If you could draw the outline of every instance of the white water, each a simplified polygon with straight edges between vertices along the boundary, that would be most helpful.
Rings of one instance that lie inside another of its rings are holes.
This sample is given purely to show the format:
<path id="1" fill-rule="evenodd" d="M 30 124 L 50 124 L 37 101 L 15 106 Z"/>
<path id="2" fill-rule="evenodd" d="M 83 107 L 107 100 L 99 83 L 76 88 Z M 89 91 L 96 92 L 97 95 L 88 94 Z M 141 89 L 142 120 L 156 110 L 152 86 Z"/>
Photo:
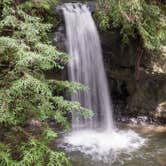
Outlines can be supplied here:
<path id="1" fill-rule="evenodd" d="M 61 145 L 66 151 L 70 152 L 79 151 L 86 154 L 86 155 L 90 155 L 93 159 L 97 160 L 101 160 L 106 162 L 108 161 L 112 161 L 116 160 L 119 154 L 124 153 L 130 153 L 140 148 L 145 143 L 145 139 L 142 139 L 138 134 L 131 130 L 125 131 L 114 131 L 110 133 L 111 132 L 100 132 L 92 130 L 81 130 L 83 131 L 78 131 L 70 133 L 70 134 L 65 136 L 62 144 Z"/>
<path id="2" fill-rule="evenodd" d="M 64 15 L 66 27 L 67 41 L 67 49 L 70 56 L 71 54 L 71 59 L 68 65 L 68 72 L 69 80 L 81 83 L 85 85 L 90 89 L 84 92 L 79 92 L 71 96 L 71 100 L 80 102 L 82 106 L 91 109 L 95 114 L 93 118 L 87 120 L 79 116 L 75 111 L 72 115 L 72 126 L 73 132 L 66 136 L 64 138 L 62 146 L 68 150 L 74 151 L 78 151 L 94 156 L 99 159 L 109 156 L 111 150 L 115 154 L 118 152 L 126 150 L 126 151 L 130 151 L 134 150 L 138 148 L 142 145 L 144 141 L 139 135 L 132 131 L 128 131 L 124 132 L 115 129 L 112 116 L 112 111 L 111 100 L 109 96 L 109 91 L 107 83 L 106 75 L 104 69 L 102 54 L 99 36 L 94 22 L 92 17 L 86 5 L 76 4 L 65 4 L 61 7 Z M 98 127 L 101 131 L 96 131 Z"/>
<path id="3" fill-rule="evenodd" d="M 68 3 L 70 4 L 65 4 L 62 8 L 64 14 L 66 26 L 67 42 L 67 46 L 68 52 L 72 57 L 68 65 L 68 72 L 69 80 L 82 83 L 87 86 L 89 90 L 72 95 L 71 98 L 72 101 L 79 101 L 83 107 L 93 110 L 95 114 L 94 117 L 89 120 L 86 120 L 75 113 L 73 113 L 72 118 L 72 126 L 74 130 L 76 129 L 78 130 L 82 128 L 92 128 L 101 127 L 105 129 L 110 131 L 114 128 L 112 116 L 112 110 L 106 76 L 103 63 L 102 54 L 99 37 L 96 27 L 90 12 L 86 5 L 76 4 L 72 4 Z"/>

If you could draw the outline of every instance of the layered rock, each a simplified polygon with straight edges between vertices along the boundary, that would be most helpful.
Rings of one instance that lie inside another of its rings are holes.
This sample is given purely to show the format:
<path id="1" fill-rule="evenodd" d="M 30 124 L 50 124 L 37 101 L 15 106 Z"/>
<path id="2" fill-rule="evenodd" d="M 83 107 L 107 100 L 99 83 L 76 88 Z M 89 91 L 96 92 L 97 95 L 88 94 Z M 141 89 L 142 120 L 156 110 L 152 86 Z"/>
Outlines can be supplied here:
<path id="1" fill-rule="evenodd" d="M 166 123 L 166 109 L 165 105 L 166 101 L 166 56 L 165 51 L 149 53 L 144 51 L 143 55 L 141 56 L 138 68 L 139 73 L 139 77 L 136 79 L 136 71 L 137 53 L 138 41 L 132 41 L 128 46 L 124 46 L 121 42 L 119 33 L 116 29 L 116 31 L 101 33 L 101 40 L 108 78 L 109 78 L 110 88 L 114 104 L 115 110 L 116 111 L 115 115 L 129 116 L 133 117 L 142 116 L 147 116 L 152 119 L 158 122 Z"/>

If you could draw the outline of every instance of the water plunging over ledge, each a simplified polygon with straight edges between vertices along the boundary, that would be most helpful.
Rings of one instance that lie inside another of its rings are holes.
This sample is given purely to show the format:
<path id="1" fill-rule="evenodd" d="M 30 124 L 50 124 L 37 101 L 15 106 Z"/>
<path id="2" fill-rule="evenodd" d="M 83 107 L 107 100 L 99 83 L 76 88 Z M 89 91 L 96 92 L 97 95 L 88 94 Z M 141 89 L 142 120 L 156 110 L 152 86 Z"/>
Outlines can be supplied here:
<path id="1" fill-rule="evenodd" d="M 91 155 L 95 154 L 95 155 L 99 160 L 103 156 L 109 155 L 110 151 L 114 151 L 125 150 L 132 151 L 132 150 L 140 147 L 144 142 L 144 141 L 139 135 L 132 131 L 125 131 L 125 132 L 117 130 L 114 124 L 112 116 L 112 107 L 107 81 L 106 75 L 104 70 L 104 66 L 99 36 L 93 19 L 89 10 L 87 6 L 82 4 L 76 4 L 69 3 L 62 5 L 61 9 L 62 9 L 65 20 L 66 30 L 66 34 L 67 38 L 66 43 L 67 50 L 71 58 L 68 65 L 68 72 L 69 80 L 81 83 L 87 86 L 88 90 L 83 92 L 79 92 L 71 95 L 71 100 L 80 102 L 83 107 L 93 110 L 94 114 L 93 118 L 87 119 L 80 117 L 75 111 L 72 115 L 72 127 L 73 131 L 66 136 L 65 135 L 63 142 L 66 144 L 61 146 L 65 148 L 68 143 L 67 150 L 75 151 L 79 151 L 86 154 Z"/>
<path id="2" fill-rule="evenodd" d="M 75 113 L 73 113 L 72 118 L 72 125 L 73 129 L 88 128 L 92 129 L 98 127 L 111 131 L 114 127 L 112 116 L 112 108 L 110 100 L 109 93 L 106 76 L 104 68 L 101 49 L 100 42 L 97 30 L 88 8 L 84 5 L 78 4 L 65 4 L 62 9 L 64 14 L 66 26 L 67 40 L 67 48 L 68 52 L 72 57 L 68 65 L 68 72 L 69 80 L 81 83 L 87 86 L 89 89 L 86 91 L 71 95 L 71 100 L 80 102 L 83 107 L 93 110 L 95 114 L 94 117 L 89 120 L 84 119 Z"/>

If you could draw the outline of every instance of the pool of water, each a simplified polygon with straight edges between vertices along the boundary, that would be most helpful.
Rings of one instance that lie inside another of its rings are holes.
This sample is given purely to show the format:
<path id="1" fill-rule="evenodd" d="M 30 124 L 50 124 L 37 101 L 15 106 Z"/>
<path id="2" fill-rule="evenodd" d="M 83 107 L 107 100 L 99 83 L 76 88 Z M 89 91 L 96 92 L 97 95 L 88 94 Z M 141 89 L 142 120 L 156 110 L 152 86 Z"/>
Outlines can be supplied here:
<path id="1" fill-rule="evenodd" d="M 151 131 L 146 130 L 142 130 L 135 128 L 130 129 L 125 127 L 126 128 L 121 129 L 115 134 L 109 134 L 105 133 L 101 134 L 97 133 L 84 131 L 82 132 L 69 134 L 63 138 L 63 143 L 61 143 L 61 149 L 65 151 L 70 157 L 73 163 L 73 166 L 166 166 L 166 131 L 159 131 L 161 132 L 151 130 Z"/>

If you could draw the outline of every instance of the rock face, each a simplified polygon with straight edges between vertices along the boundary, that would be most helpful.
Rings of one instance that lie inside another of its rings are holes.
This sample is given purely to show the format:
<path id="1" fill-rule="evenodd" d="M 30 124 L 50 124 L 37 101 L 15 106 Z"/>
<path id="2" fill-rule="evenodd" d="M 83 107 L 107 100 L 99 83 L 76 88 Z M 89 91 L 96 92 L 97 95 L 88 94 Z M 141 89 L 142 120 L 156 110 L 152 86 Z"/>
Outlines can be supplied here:
<path id="1" fill-rule="evenodd" d="M 150 53 L 144 51 L 140 59 L 138 56 L 138 49 L 138 41 L 131 41 L 128 46 L 124 46 L 121 41 L 120 34 L 118 29 L 106 32 L 100 32 L 101 43 L 103 51 L 104 61 L 110 87 L 110 90 L 113 101 L 115 113 L 113 114 L 118 118 L 124 116 L 131 117 L 148 116 L 150 120 L 149 121 L 153 120 L 159 122 L 166 124 L 166 75 L 166 49 L 160 52 L 161 53 L 156 52 Z M 65 51 L 65 32 L 64 23 L 62 22 L 54 35 L 54 41 L 56 46 L 61 50 Z M 136 63 L 139 62 L 139 65 Z"/>
<path id="2" fill-rule="evenodd" d="M 159 53 L 148 53 L 144 51 L 140 59 L 140 63 L 138 67 L 139 73 L 139 78 L 136 77 L 136 63 L 138 60 L 137 56 L 137 52 L 138 42 L 136 41 L 131 42 L 128 46 L 123 46 L 120 39 L 119 33 L 120 32 L 116 31 L 101 33 L 101 41 L 107 74 L 109 79 L 110 89 L 114 105 L 115 115 L 120 116 L 129 116 L 133 117 L 142 116 L 148 116 L 149 118 L 162 123 L 166 123 L 166 52 L 163 51 Z"/>

